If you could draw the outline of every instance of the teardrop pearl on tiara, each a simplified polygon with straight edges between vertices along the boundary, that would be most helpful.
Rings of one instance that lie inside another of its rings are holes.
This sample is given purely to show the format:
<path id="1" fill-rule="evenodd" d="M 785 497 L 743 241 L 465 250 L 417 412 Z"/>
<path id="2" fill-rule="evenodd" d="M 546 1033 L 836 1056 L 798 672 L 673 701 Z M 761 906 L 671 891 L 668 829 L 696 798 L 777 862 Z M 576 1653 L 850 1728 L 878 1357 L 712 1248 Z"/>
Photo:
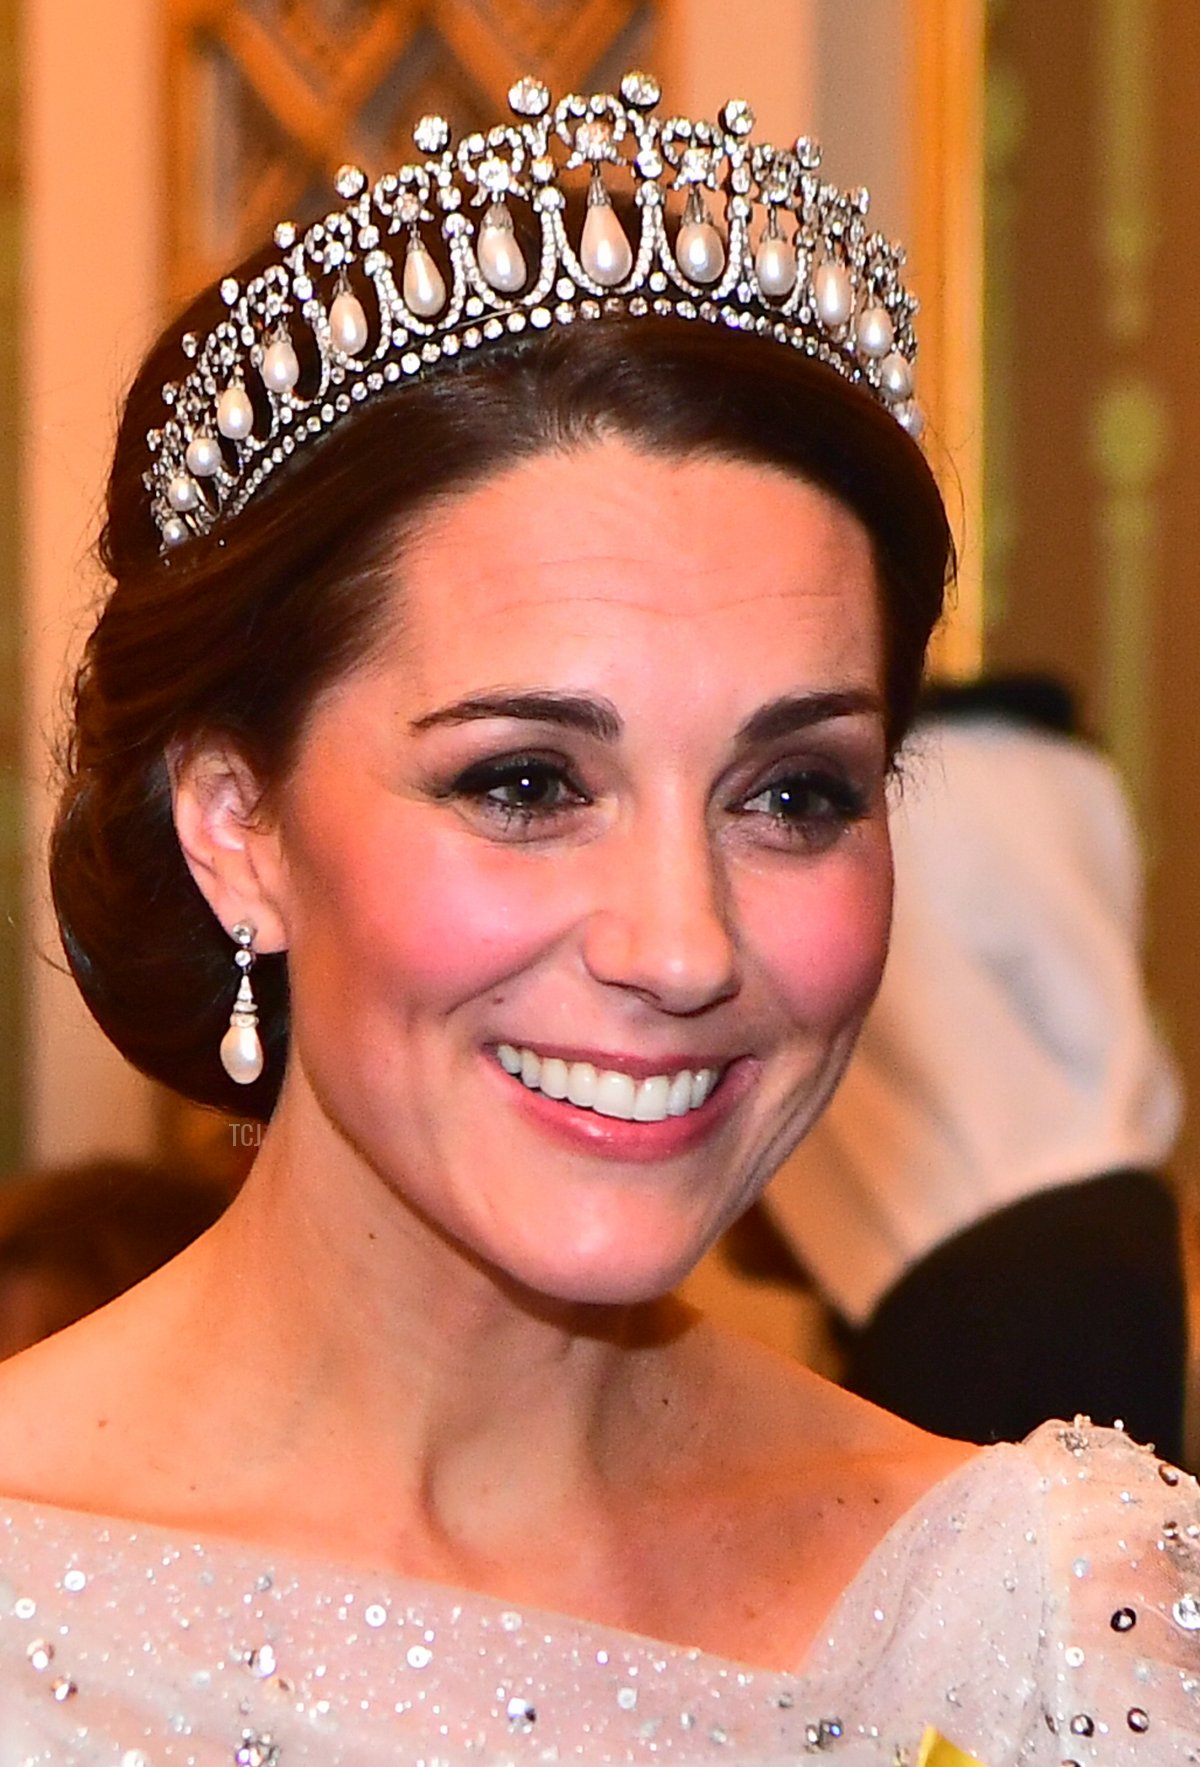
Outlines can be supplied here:
<path id="1" fill-rule="evenodd" d="M 271 390 L 280 393 L 293 391 L 299 380 L 300 370 L 297 355 L 289 337 L 284 333 L 275 337 L 264 352 L 261 368 L 262 379 Z"/>
<path id="2" fill-rule="evenodd" d="M 860 356 L 875 359 L 884 357 L 892 350 L 895 333 L 894 323 L 888 310 L 880 305 L 864 309 L 858 320 L 856 346 Z"/>
<path id="3" fill-rule="evenodd" d="M 487 283 L 498 292 L 510 294 L 521 290 L 527 278 L 527 269 L 524 257 L 515 236 L 511 214 L 503 201 L 495 201 L 485 211 L 478 238 L 477 257 L 480 270 Z"/>
<path id="4" fill-rule="evenodd" d="M 333 300 L 329 315 L 330 334 L 334 347 L 349 356 L 357 356 L 366 348 L 369 335 L 367 318 L 362 304 L 347 284 L 343 284 Z"/>
<path id="5" fill-rule="evenodd" d="M 676 239 L 675 256 L 681 270 L 693 283 L 708 284 L 715 282 L 720 276 L 725 264 L 724 244 L 695 185 L 689 191 L 683 222 Z"/>
<path id="6" fill-rule="evenodd" d="M 235 382 L 225 389 L 220 396 L 217 406 L 217 427 L 221 434 L 232 440 L 238 441 L 246 439 L 253 431 L 254 415 L 252 403 L 243 386 Z"/>
<path id="7" fill-rule="evenodd" d="M 403 299 L 410 312 L 419 318 L 432 319 L 443 309 L 447 296 L 446 285 L 438 266 L 414 228 L 406 252 L 402 281 Z"/>
<path id="8" fill-rule="evenodd" d="M 238 947 L 233 960 L 242 973 L 228 1028 L 220 1043 L 220 1058 L 225 1071 L 234 1082 L 241 1085 L 253 1084 L 263 1072 L 264 1054 L 257 1028 L 258 1014 L 248 974 L 254 962 L 252 947 L 255 929 L 247 923 L 237 923 L 230 933 Z"/>
<path id="9" fill-rule="evenodd" d="M 197 478 L 213 477 L 217 472 L 221 463 L 220 447 L 215 438 L 206 434 L 197 434 L 188 444 L 185 457 L 189 471 Z"/>
<path id="10" fill-rule="evenodd" d="M 626 279 L 633 265 L 632 248 L 597 170 L 593 176 L 589 191 L 580 249 L 580 260 L 589 277 L 604 287 L 615 287 Z"/>
<path id="11" fill-rule="evenodd" d="M 905 357 L 898 352 L 893 351 L 882 360 L 879 367 L 880 382 L 887 397 L 898 402 L 908 400 L 913 389 L 912 369 Z"/>
<path id="12" fill-rule="evenodd" d="M 773 206 L 769 209 L 767 225 L 757 250 L 755 261 L 755 273 L 761 292 L 768 297 L 782 298 L 789 294 L 795 285 L 798 273 L 798 260 L 795 245 L 784 237 L 779 228 L 777 207 Z"/>
<path id="13" fill-rule="evenodd" d="M 200 501 L 199 491 L 193 479 L 185 474 L 177 474 L 170 482 L 167 489 L 168 500 L 172 509 L 178 512 L 185 512 L 195 509 Z"/>
<path id="14" fill-rule="evenodd" d="M 817 265 L 814 277 L 814 291 L 816 308 L 821 322 L 828 327 L 835 329 L 848 323 L 853 307 L 853 290 L 849 274 L 844 265 L 827 257 Z"/>

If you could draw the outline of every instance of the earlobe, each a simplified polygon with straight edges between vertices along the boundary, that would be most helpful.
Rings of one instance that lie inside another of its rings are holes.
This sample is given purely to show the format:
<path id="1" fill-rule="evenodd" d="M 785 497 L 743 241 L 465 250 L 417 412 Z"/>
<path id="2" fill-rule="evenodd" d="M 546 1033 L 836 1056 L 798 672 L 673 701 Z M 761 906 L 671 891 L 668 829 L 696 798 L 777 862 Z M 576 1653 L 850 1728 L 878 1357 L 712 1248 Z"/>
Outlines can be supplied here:
<path id="1" fill-rule="evenodd" d="M 286 949 L 287 939 L 282 886 L 283 870 L 276 825 L 262 813 L 260 783 L 243 756 L 230 745 L 216 744 L 180 751 L 168 756 L 175 826 L 180 845 L 195 882 L 228 933 L 240 922 L 255 926 L 255 951 L 266 953 Z"/>

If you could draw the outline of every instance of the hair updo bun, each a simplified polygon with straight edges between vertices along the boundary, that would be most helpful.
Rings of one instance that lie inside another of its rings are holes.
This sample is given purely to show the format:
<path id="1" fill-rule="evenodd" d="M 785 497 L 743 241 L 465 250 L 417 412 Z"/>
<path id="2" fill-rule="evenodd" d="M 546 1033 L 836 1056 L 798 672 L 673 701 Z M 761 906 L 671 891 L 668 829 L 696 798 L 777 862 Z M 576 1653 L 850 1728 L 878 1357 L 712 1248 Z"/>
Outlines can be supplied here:
<path id="1" fill-rule="evenodd" d="M 261 784 L 265 809 L 287 772 L 316 696 L 372 653 L 397 592 L 396 560 L 407 527 L 432 500 L 465 488 L 523 458 L 615 433 L 662 455 L 715 454 L 771 464 L 830 491 L 861 519 L 874 542 L 880 585 L 889 742 L 898 743 L 912 715 L 929 635 L 940 614 L 953 551 L 941 499 L 921 451 L 886 412 L 828 368 L 778 344 L 679 319 L 607 320 L 522 339 L 504 351 L 462 360 L 364 405 L 351 421 L 294 457 L 238 516 L 164 555 L 142 481 L 150 459 L 145 435 L 162 420 L 162 386 L 182 373 L 181 334 L 211 328 L 222 310 L 214 287 L 152 349 L 130 392 L 119 428 L 99 553 L 113 584 L 78 669 L 61 801 L 51 843 L 51 882 L 66 955 L 89 1008 L 113 1043 L 142 1071 L 199 1103 L 266 1121 L 277 1098 L 288 1047 L 287 956 L 262 956 L 253 972 L 266 1065 L 258 1082 L 235 1086 L 217 1055 L 235 992 L 234 948 L 191 877 L 174 832 L 168 760 L 203 738 L 223 738 L 240 750 Z"/>

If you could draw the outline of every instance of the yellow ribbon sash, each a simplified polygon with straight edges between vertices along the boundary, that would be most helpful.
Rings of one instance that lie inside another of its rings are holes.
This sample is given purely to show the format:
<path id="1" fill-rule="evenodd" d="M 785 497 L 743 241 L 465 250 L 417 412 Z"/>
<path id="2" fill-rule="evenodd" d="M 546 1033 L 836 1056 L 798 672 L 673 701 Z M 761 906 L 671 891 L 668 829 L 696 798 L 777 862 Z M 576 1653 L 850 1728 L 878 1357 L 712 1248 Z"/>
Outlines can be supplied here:
<path id="1" fill-rule="evenodd" d="M 951 1743 L 931 1726 L 924 1731 L 914 1767 L 983 1767 L 983 1762 Z"/>

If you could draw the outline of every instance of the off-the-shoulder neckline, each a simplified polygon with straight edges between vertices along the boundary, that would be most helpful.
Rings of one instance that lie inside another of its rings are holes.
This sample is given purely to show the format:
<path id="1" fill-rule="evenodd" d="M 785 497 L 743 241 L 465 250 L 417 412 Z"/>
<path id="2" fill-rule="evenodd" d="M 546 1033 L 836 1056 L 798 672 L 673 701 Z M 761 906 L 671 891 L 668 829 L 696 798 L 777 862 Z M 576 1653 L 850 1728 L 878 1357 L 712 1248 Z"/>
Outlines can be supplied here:
<path id="1" fill-rule="evenodd" d="M 861 1592 L 875 1582 L 879 1565 L 892 1558 L 905 1539 L 918 1535 L 932 1515 L 951 1508 L 961 1491 L 978 1483 L 981 1473 L 997 1469 L 1059 1424 L 1047 1423 L 1032 1434 L 1025 1444 L 997 1443 L 981 1447 L 927 1487 L 895 1519 L 865 1557 L 817 1627 L 800 1662 L 793 1670 L 783 1671 L 536 1605 L 355 1562 L 327 1560 L 306 1552 L 256 1545 L 237 1536 L 199 1533 L 181 1526 L 110 1515 L 0 1494 L 0 1526 L 19 1533 L 23 1519 L 40 1533 L 49 1519 L 99 1544 L 147 1544 L 156 1558 L 183 1545 L 202 1554 L 211 1567 L 213 1560 L 246 1560 L 256 1556 L 256 1573 L 268 1572 L 274 1581 L 331 1579 L 349 1590 L 365 1584 L 409 1607 L 472 1606 L 477 1613 L 499 1617 L 518 1607 L 525 1621 L 560 1633 L 567 1628 L 600 1647 L 650 1649 L 668 1660 L 696 1662 L 718 1672 L 774 1677 L 797 1684 L 815 1673 L 819 1654 Z"/>

